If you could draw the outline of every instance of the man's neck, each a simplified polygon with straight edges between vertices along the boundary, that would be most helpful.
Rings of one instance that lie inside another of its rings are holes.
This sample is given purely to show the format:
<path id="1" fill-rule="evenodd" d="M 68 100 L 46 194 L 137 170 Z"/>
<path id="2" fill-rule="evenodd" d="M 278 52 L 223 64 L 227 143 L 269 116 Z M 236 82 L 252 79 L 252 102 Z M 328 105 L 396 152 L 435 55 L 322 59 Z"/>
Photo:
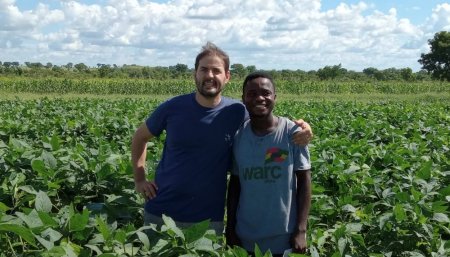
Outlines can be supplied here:
<path id="1" fill-rule="evenodd" d="M 268 115 L 270 116 L 262 117 L 250 117 L 250 121 L 252 130 L 257 136 L 263 136 L 275 131 L 278 125 L 278 117 L 277 117 L 272 114 Z"/>
<path id="2" fill-rule="evenodd" d="M 198 92 L 196 92 L 195 97 L 196 100 L 201 106 L 209 108 L 213 108 L 219 105 L 221 101 L 221 96 L 220 94 L 214 97 L 206 97 L 202 95 Z"/>

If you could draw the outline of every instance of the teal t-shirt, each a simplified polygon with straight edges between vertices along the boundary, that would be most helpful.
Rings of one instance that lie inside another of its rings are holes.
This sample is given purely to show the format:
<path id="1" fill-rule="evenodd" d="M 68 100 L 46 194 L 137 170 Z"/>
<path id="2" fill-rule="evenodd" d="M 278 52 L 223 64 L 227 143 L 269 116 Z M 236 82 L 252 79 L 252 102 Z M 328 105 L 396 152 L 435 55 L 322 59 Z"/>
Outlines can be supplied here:
<path id="1" fill-rule="evenodd" d="M 254 245 L 256 242 L 262 251 L 270 249 L 272 253 L 280 253 L 289 248 L 289 236 L 293 232 L 297 217 L 296 180 L 295 171 L 311 169 L 309 152 L 307 147 L 295 145 L 292 141 L 293 134 L 301 130 L 295 123 L 284 117 L 280 117 L 276 131 L 264 136 L 256 136 L 252 131 L 249 121 L 245 122 L 235 136 L 233 148 L 234 165 L 233 174 L 239 176 L 241 189 L 237 213 L 236 231 L 246 249 L 250 251 L 254 251 Z"/>

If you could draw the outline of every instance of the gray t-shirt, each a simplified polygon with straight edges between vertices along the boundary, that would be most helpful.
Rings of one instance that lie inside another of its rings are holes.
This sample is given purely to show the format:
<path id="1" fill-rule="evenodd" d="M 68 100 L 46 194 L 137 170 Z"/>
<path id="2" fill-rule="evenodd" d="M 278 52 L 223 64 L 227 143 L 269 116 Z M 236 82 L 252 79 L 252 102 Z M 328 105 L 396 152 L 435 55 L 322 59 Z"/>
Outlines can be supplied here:
<path id="1" fill-rule="evenodd" d="M 256 242 L 262 251 L 270 249 L 272 253 L 281 253 L 289 247 L 289 236 L 293 232 L 297 217 L 296 184 L 296 178 L 295 171 L 302 170 L 307 170 L 311 168 L 309 152 L 307 147 L 295 145 L 292 141 L 292 135 L 301 130 L 295 123 L 283 117 L 279 117 L 277 130 L 264 136 L 256 136 L 252 131 L 249 120 L 236 133 L 233 147 L 234 165 L 232 173 L 239 176 L 241 188 L 239 203 L 237 211 L 237 217 L 236 232 L 243 243 L 243 247 L 250 251 L 254 251 L 254 245 Z"/>

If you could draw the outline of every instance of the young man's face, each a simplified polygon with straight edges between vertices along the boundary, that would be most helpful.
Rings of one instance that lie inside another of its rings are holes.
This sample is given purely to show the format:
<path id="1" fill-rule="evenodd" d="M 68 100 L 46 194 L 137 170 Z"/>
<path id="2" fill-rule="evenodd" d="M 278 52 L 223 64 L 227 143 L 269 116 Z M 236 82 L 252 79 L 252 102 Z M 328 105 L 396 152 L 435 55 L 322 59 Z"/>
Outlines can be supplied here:
<path id="1" fill-rule="evenodd" d="M 222 59 L 215 55 L 209 55 L 202 58 L 199 62 L 198 68 L 195 73 L 195 81 L 198 92 L 205 97 L 209 98 L 213 98 L 219 95 L 230 78 L 230 72 L 225 70 L 225 65 Z"/>
<path id="2" fill-rule="evenodd" d="M 246 107 L 248 112 L 251 117 L 263 117 L 267 116 L 272 113 L 274 106 L 276 96 L 274 90 L 274 88 L 270 80 L 266 78 L 259 77 L 252 80 L 248 81 L 245 87 L 243 97 L 243 102 Z"/>

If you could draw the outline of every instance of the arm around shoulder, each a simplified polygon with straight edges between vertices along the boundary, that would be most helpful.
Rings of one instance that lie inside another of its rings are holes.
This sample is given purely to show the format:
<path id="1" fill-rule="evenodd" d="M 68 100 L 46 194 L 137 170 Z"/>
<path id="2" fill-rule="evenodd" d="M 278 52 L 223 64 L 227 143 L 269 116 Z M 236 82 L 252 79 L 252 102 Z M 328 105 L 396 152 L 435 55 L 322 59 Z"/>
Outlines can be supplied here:
<path id="1" fill-rule="evenodd" d="M 299 126 L 302 130 L 299 132 L 295 133 L 293 137 L 293 141 L 295 144 L 304 146 L 310 143 L 313 137 L 313 133 L 310 124 L 305 121 L 301 119 L 299 120 L 295 120 L 294 123 Z"/>

